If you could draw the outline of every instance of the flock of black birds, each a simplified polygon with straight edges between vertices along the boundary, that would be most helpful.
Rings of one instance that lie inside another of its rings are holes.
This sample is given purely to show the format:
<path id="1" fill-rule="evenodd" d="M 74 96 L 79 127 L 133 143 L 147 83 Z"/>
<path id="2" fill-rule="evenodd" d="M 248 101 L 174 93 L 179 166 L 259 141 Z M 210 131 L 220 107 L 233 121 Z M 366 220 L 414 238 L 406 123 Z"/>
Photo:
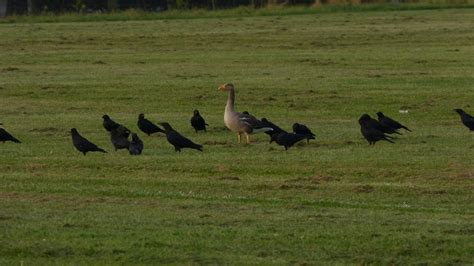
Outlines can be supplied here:
<path id="1" fill-rule="evenodd" d="M 398 122 L 386 116 L 381 112 L 377 112 L 378 120 L 372 118 L 367 114 L 363 114 L 359 119 L 359 123 L 361 127 L 361 132 L 364 137 L 369 143 L 370 145 L 374 145 L 377 141 L 384 140 L 393 143 L 394 138 L 389 135 L 396 134 L 401 135 L 401 133 L 397 130 L 404 129 L 411 132 L 411 130 L 406 127 Z"/>
<path id="2" fill-rule="evenodd" d="M 393 143 L 395 138 L 390 135 L 394 134 L 401 135 L 399 130 L 403 129 L 410 132 L 412 131 L 407 127 L 385 115 L 381 112 L 377 112 L 377 120 L 371 117 L 367 114 L 363 114 L 358 121 L 360 125 L 363 137 L 372 145 L 381 140 Z M 143 142 L 136 133 L 134 133 L 126 127 L 112 120 L 108 115 L 103 115 L 103 126 L 110 134 L 111 141 L 116 151 L 122 149 L 128 150 L 131 155 L 139 155 L 142 153 L 144 146 Z M 145 118 L 143 113 L 138 116 L 137 126 L 140 130 L 149 136 L 155 133 L 164 133 L 168 142 L 179 152 L 184 148 L 195 149 L 201 151 L 203 146 L 195 143 L 178 132 L 168 122 L 158 123 L 162 128 Z M 315 139 L 315 134 L 306 126 L 295 122 L 292 127 L 293 132 L 287 132 L 266 118 L 262 118 L 261 121 L 265 127 L 273 129 L 265 132 L 270 138 L 270 143 L 275 142 L 279 145 L 283 146 L 286 150 L 298 142 L 305 139 L 309 142 L 310 139 Z M 76 149 L 85 155 L 89 152 L 107 152 L 79 134 L 76 128 L 71 128 L 71 133 L 73 144 Z M 200 114 L 196 109 L 191 119 L 191 124 L 195 131 L 206 131 L 208 125 Z M 474 131 L 474 117 L 470 115 L 461 109 L 453 109 L 460 115 L 462 123 L 471 131 Z M 9 141 L 17 143 L 21 143 L 21 141 L 14 137 L 3 128 L 0 127 L 0 142 L 4 142 Z"/>
<path id="3" fill-rule="evenodd" d="M 122 149 L 127 149 L 131 155 L 140 155 L 145 147 L 143 142 L 136 133 L 134 133 L 125 126 L 114 121 L 107 115 L 103 115 L 103 126 L 110 134 L 111 141 L 116 151 Z M 138 117 L 137 125 L 140 130 L 149 136 L 155 133 L 165 133 L 168 142 L 173 145 L 176 151 L 180 151 L 184 148 L 190 148 L 202 151 L 202 145 L 196 144 L 173 129 L 169 123 L 159 123 L 163 128 L 163 129 L 146 118 L 142 112 Z M 77 129 L 72 128 L 71 133 L 73 144 L 76 149 L 85 155 L 89 152 L 101 152 L 106 153 L 106 151 L 85 138 L 78 133 Z M 196 109 L 190 122 L 196 131 L 201 130 L 205 131 L 207 125 Z"/>

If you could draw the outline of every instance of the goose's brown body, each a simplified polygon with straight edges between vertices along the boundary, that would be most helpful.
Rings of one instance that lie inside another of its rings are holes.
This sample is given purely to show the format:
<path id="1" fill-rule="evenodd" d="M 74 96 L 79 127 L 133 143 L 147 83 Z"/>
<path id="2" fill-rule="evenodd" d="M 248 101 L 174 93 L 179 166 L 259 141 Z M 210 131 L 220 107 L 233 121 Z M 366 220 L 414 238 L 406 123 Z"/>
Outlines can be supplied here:
<path id="1" fill-rule="evenodd" d="M 238 135 L 238 144 L 241 140 L 241 134 L 246 134 L 247 145 L 249 142 L 249 134 L 267 131 L 272 130 L 272 128 L 264 127 L 266 126 L 262 122 L 251 115 L 238 112 L 236 112 L 234 107 L 235 101 L 235 90 L 233 84 L 227 83 L 220 86 L 219 89 L 221 91 L 225 91 L 229 92 L 224 114 L 224 122 L 227 128 L 237 133 Z"/>

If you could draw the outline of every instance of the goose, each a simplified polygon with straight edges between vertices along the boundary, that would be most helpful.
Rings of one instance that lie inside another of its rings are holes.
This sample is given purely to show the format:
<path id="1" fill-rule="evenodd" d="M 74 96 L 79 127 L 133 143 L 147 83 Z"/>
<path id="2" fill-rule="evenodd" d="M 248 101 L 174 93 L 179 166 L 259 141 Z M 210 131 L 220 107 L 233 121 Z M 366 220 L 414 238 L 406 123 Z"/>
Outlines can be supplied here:
<path id="1" fill-rule="evenodd" d="M 224 117 L 224 122 L 227 128 L 232 131 L 237 132 L 238 143 L 241 143 L 241 134 L 245 134 L 246 138 L 246 143 L 250 144 L 249 135 L 255 133 L 269 131 L 274 130 L 270 127 L 265 127 L 265 124 L 251 115 L 238 112 L 234 111 L 235 97 L 235 92 L 234 85 L 230 83 L 226 83 L 220 86 L 219 86 L 218 90 L 225 92 L 228 92 L 228 96 L 227 103 L 225 108 Z"/>

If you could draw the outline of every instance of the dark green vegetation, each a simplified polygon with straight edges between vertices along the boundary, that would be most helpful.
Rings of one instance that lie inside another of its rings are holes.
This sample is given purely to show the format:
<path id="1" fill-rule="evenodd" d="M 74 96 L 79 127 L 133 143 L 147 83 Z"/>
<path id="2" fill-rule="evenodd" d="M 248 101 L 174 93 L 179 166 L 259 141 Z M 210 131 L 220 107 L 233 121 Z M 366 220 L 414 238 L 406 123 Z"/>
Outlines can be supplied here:
<path id="1" fill-rule="evenodd" d="M 0 18 L 0 23 L 9 23 L 68 22 L 116 21 L 145 20 L 156 20 L 191 19 L 214 18 L 239 18 L 255 16 L 276 16 L 299 15 L 316 15 L 329 13 L 346 12 L 354 12 L 383 11 L 428 10 L 451 9 L 470 9 L 474 8 L 474 0 L 462 0 L 458 1 L 446 0 L 439 0 L 435 2 L 422 0 L 415 3 L 393 4 L 388 3 L 380 4 L 361 4 L 357 5 L 345 4 L 333 4 L 322 5 L 318 7 L 314 6 L 294 6 L 290 7 L 282 6 L 268 6 L 264 8 L 255 8 L 247 6 L 241 6 L 237 8 L 227 9 L 222 9 L 210 11 L 205 9 L 171 9 L 164 12 L 148 12 L 137 9 L 131 9 L 107 13 L 91 13 L 85 14 L 76 12 L 57 14 L 45 12 L 39 15 L 26 16 L 24 15 L 10 15 L 4 18 Z"/>
<path id="2" fill-rule="evenodd" d="M 24 143 L 0 143 L 0 264 L 27 264 L 180 263 L 393 263 L 472 264 L 474 247 L 473 166 L 474 135 L 460 123 L 459 117 L 452 109 L 458 107 L 474 114 L 474 22 L 472 9 L 320 14 L 236 18 L 111 22 L 0 24 L 0 120 L 6 129 Z M 230 81 L 236 85 L 237 108 L 269 119 L 288 130 L 295 121 L 309 125 L 317 135 L 317 141 L 299 144 L 285 152 L 281 146 L 268 144 L 268 135 L 253 136 L 251 145 L 236 145 L 236 135 L 223 129 L 223 111 L 227 95 L 217 91 L 218 85 Z M 132 157 L 125 151 L 115 152 L 101 123 L 104 113 L 135 131 L 139 112 L 154 122 L 167 121 L 185 136 L 204 145 L 204 152 L 187 150 L 177 154 L 162 136 L 140 136 L 145 142 L 144 155 Z M 378 143 L 371 148 L 360 134 L 357 118 L 367 111 L 373 116 L 378 110 L 414 129 L 392 143 Z M 83 156 L 72 147 L 69 130 L 75 126 L 83 135 L 110 153 Z M 210 125 L 207 133 L 196 134 L 188 121 L 196 107 Z M 409 114 L 399 114 L 399 108 L 408 108 Z"/>

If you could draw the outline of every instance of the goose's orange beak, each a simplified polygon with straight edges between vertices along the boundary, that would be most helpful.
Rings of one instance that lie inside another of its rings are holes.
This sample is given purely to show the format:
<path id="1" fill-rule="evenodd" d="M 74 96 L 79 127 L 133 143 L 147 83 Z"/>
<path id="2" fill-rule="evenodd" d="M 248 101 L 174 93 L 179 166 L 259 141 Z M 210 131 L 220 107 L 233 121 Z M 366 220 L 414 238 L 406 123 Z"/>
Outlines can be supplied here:
<path id="1" fill-rule="evenodd" d="M 219 92 L 220 91 L 225 91 L 226 89 L 225 84 L 218 87 Z"/>

